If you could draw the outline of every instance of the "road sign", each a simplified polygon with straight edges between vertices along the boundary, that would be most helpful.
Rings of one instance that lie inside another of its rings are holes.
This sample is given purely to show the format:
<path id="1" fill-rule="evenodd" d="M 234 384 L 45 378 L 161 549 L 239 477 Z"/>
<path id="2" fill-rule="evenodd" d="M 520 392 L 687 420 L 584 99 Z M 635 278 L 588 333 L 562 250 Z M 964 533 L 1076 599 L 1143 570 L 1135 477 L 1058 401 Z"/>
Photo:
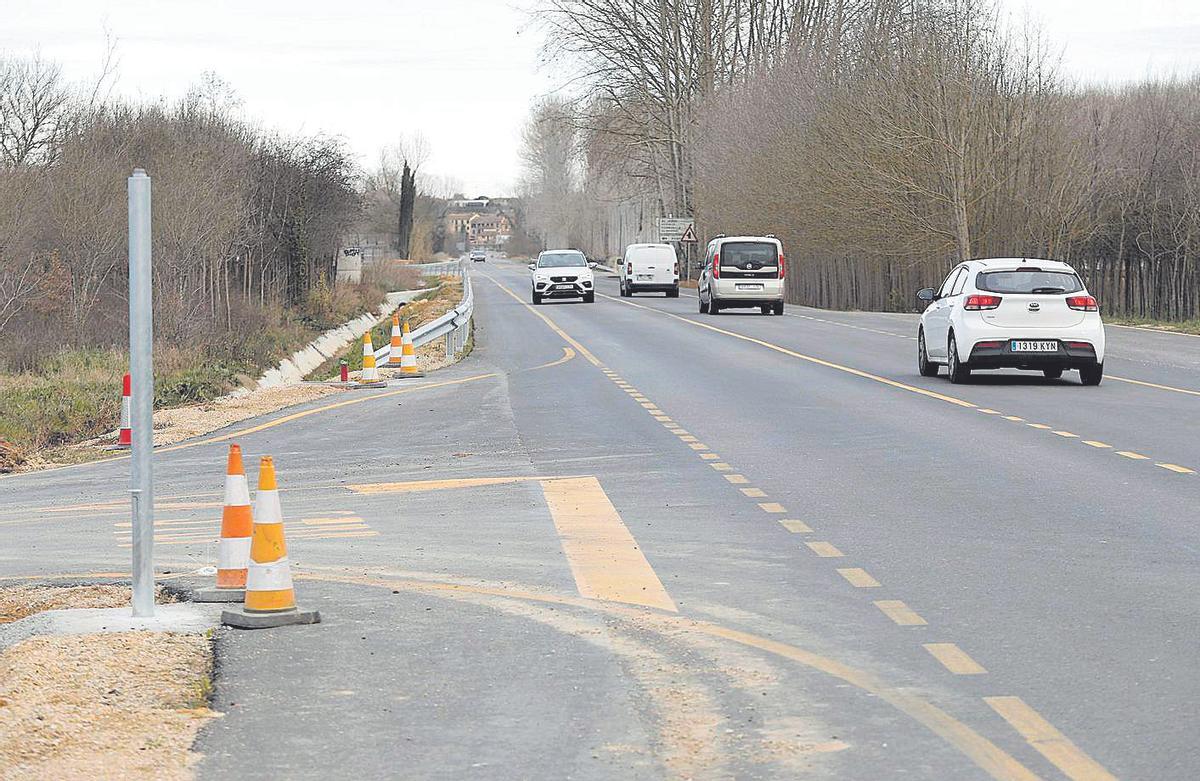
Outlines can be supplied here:
<path id="1" fill-rule="evenodd" d="M 658 218 L 657 223 L 659 237 L 661 242 L 678 242 L 682 240 L 685 233 L 690 231 L 694 240 L 694 219 L 690 217 L 672 218 Z"/>
<path id="2" fill-rule="evenodd" d="M 694 229 L 694 224 L 692 224 L 687 226 L 687 227 L 681 236 L 678 242 L 685 243 L 697 243 L 697 238 Z"/>

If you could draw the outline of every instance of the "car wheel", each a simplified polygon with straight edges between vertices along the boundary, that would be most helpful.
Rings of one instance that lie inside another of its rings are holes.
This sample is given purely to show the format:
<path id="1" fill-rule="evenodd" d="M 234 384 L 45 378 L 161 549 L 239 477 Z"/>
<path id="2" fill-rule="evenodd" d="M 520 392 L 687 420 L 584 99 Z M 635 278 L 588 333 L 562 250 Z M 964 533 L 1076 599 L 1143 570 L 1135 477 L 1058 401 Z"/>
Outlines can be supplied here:
<path id="1" fill-rule="evenodd" d="M 1064 370 L 1061 368 L 1048 368 L 1042 370 L 1044 376 L 1048 379 L 1060 379 Z"/>
<path id="2" fill-rule="evenodd" d="M 783 316 L 785 304 L 781 301 L 774 305 L 774 314 L 778 316 Z"/>
<path id="3" fill-rule="evenodd" d="M 704 314 L 708 313 L 708 306 L 704 300 L 702 296 L 698 295 L 698 308 L 700 314 Z"/>
<path id="4" fill-rule="evenodd" d="M 1079 370 L 1082 384 L 1086 386 L 1096 386 L 1101 383 L 1103 376 L 1103 364 L 1099 363 L 1094 365 L 1083 367 Z"/>
<path id="5" fill-rule="evenodd" d="M 715 315 L 719 314 L 720 310 L 720 305 L 715 297 L 710 297 L 708 308 L 708 313 L 711 315 Z"/>
<path id="6" fill-rule="evenodd" d="M 923 330 L 919 330 L 918 341 L 918 367 L 920 375 L 926 377 L 935 377 L 938 373 L 938 365 L 929 360 L 924 334 Z"/>
<path id="7" fill-rule="evenodd" d="M 675 287 L 667 292 L 667 298 L 678 298 L 680 294 L 679 288 Z"/>
<path id="8" fill-rule="evenodd" d="M 593 292 L 584 295 L 583 298 L 584 303 L 595 303 L 595 293 Z"/>
<path id="9" fill-rule="evenodd" d="M 532 295 L 532 303 L 535 305 L 540 305 L 542 302 L 542 296 L 535 292 Z"/>
<path id="10" fill-rule="evenodd" d="M 956 384 L 961 384 L 968 381 L 971 373 L 971 370 L 959 360 L 955 338 L 952 332 L 949 337 L 947 357 L 948 374 L 950 382 Z"/>
<path id="11" fill-rule="evenodd" d="M 760 305 L 760 313 L 763 315 L 770 315 L 774 308 L 770 305 Z"/>

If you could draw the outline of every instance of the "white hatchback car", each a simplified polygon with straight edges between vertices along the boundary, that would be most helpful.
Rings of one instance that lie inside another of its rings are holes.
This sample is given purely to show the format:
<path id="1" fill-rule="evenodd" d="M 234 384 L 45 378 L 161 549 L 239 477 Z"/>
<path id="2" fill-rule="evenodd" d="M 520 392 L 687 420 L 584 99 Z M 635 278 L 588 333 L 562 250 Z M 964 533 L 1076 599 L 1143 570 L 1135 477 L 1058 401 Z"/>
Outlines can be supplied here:
<path id="1" fill-rule="evenodd" d="M 923 376 L 937 376 L 939 365 L 946 365 L 951 383 L 966 382 L 973 370 L 1007 368 L 1042 371 L 1047 378 L 1059 378 L 1065 370 L 1078 369 L 1083 385 L 1099 385 L 1102 379 L 1106 336 L 1095 298 L 1089 294 L 1074 268 L 1062 262 L 1034 259 L 988 259 L 965 261 L 951 270 L 939 289 L 925 288 L 917 293 L 918 300 L 929 304 L 921 316 L 918 338 L 918 369 Z"/>

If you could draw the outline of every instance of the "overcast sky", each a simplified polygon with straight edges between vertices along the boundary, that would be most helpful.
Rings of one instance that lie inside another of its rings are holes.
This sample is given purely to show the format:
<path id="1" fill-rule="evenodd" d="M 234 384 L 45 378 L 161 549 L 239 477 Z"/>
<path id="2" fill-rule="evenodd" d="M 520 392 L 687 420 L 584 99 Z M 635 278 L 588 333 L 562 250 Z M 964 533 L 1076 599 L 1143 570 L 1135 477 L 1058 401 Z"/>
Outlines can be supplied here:
<path id="1" fill-rule="evenodd" d="M 276 130 L 328 133 L 344 137 L 363 165 L 372 166 L 381 148 L 401 133 L 420 130 L 429 138 L 433 154 L 427 170 L 463 180 L 470 195 L 510 193 L 519 170 L 517 149 L 521 124 L 532 101 L 561 83 L 561 75 L 538 62 L 542 35 L 523 10 L 536 0 L 217 0 L 1 0 L 0 48 L 11 54 L 38 52 L 61 63 L 69 77 L 86 80 L 100 70 L 106 29 L 117 40 L 119 63 L 117 93 L 139 98 L 178 98 L 206 71 L 214 71 L 237 90 L 247 115 Z M 1200 0 L 1000 0 L 1009 13 L 1039 18 L 1050 39 L 1062 47 L 1066 72 L 1082 80 L 1120 82 L 1155 73 L 1200 69 Z"/>

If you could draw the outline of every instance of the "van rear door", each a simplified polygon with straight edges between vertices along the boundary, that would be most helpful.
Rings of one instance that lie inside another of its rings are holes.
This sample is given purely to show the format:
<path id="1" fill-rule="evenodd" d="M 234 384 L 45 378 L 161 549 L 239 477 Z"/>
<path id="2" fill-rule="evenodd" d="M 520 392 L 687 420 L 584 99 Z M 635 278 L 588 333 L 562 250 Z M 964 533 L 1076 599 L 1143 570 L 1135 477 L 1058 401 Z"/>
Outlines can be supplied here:
<path id="1" fill-rule="evenodd" d="M 633 284 L 656 285 L 673 284 L 676 279 L 676 257 L 674 248 L 668 245 L 655 245 L 651 246 L 634 247 L 627 254 L 626 263 L 633 268 L 629 279 Z"/>
<path id="2" fill-rule="evenodd" d="M 767 241 L 729 241 L 720 246 L 720 279 L 731 279 L 775 280 L 779 279 L 779 246 L 773 242 Z"/>

